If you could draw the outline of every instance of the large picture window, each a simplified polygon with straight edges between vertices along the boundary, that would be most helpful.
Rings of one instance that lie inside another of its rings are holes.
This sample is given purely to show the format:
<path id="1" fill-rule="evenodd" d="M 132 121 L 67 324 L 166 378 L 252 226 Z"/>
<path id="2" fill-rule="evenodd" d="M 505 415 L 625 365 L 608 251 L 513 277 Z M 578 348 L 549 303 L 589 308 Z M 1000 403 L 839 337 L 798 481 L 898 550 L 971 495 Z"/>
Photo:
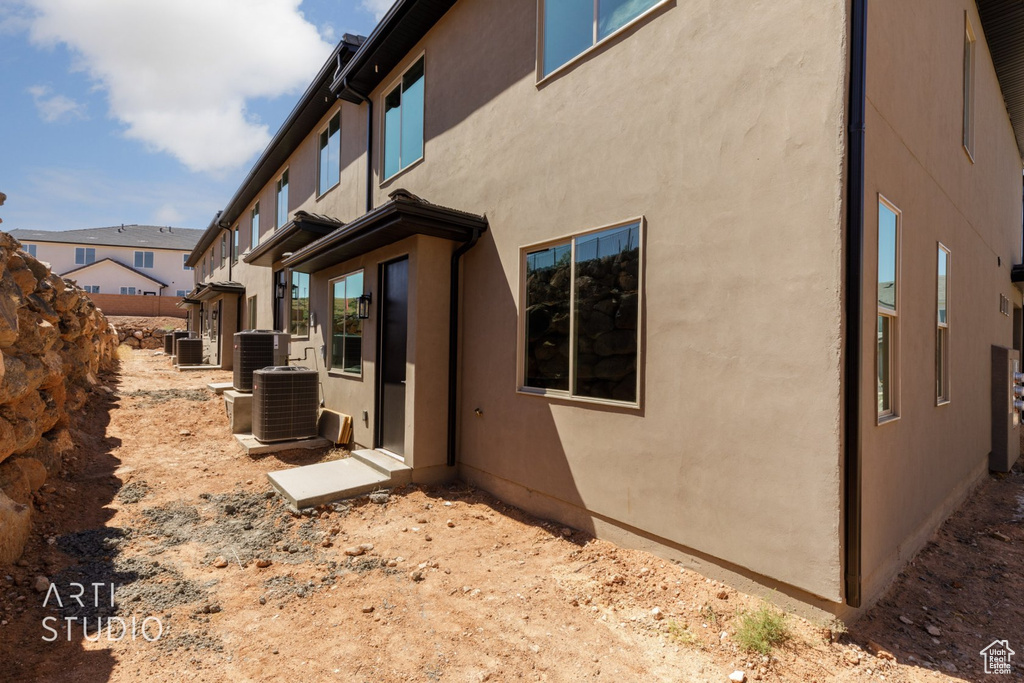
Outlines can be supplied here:
<path id="1" fill-rule="evenodd" d="M 897 413 L 898 353 L 897 343 L 898 335 L 899 270 L 900 212 L 895 206 L 880 198 L 878 206 L 878 259 L 877 282 L 877 398 L 879 419 L 895 417 Z"/>
<path id="2" fill-rule="evenodd" d="M 338 112 L 330 120 L 326 128 L 320 133 L 319 143 L 318 195 L 322 195 L 340 182 L 340 112 Z"/>
<path id="3" fill-rule="evenodd" d="M 291 275 L 290 320 L 290 334 L 297 337 L 306 337 L 309 333 L 309 300 L 310 274 L 293 271 Z"/>
<path id="4" fill-rule="evenodd" d="M 641 251 L 641 221 L 634 221 L 543 246 L 524 250 L 523 327 L 523 365 L 522 390 L 529 392 L 638 404 L 638 382 Z"/>
<path id="5" fill-rule="evenodd" d="M 937 403 L 941 404 L 950 401 L 949 378 L 949 319 L 948 296 L 950 251 L 940 243 L 938 249 L 937 278 L 937 312 L 936 351 L 936 391 Z"/>
<path id="6" fill-rule="evenodd" d="M 385 96 L 384 105 L 384 179 L 389 178 L 423 157 L 424 135 L 424 60 L 422 57 L 405 72 L 396 86 Z"/>
<path id="7" fill-rule="evenodd" d="M 363 294 L 363 273 L 359 271 L 331 281 L 331 309 L 332 313 L 331 328 L 331 369 L 351 374 L 361 375 L 362 365 L 362 322 L 358 314 L 359 297 Z"/>
<path id="8" fill-rule="evenodd" d="M 543 0 L 542 27 L 542 75 L 547 76 L 585 51 L 610 37 L 624 27 L 633 22 L 659 4 L 663 4 L 666 0 Z"/>

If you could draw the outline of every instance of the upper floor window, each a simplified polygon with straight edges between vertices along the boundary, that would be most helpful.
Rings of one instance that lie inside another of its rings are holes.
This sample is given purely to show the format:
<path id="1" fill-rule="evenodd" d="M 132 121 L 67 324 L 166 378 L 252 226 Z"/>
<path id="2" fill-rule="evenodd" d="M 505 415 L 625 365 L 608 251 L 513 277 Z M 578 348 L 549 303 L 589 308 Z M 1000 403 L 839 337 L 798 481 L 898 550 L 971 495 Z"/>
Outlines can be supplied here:
<path id="1" fill-rule="evenodd" d="M 33 244 L 23 243 L 22 247 L 24 251 L 33 257 L 37 257 L 37 245 Z"/>
<path id="2" fill-rule="evenodd" d="M 75 252 L 75 265 L 81 265 L 90 264 L 95 262 L 95 248 L 90 248 L 76 247 Z"/>
<path id="3" fill-rule="evenodd" d="M 150 251 L 134 251 L 134 264 L 135 268 L 141 268 L 152 269 L 154 266 L 154 252 Z"/>
<path id="4" fill-rule="evenodd" d="M 187 290 L 176 290 L 176 296 L 184 298 L 183 297 L 187 296 Z"/>
<path id="5" fill-rule="evenodd" d="M 206 279 L 206 261 L 205 256 L 201 262 L 200 277 L 201 281 Z"/>
<path id="6" fill-rule="evenodd" d="M 236 264 L 238 260 L 239 248 L 239 231 L 237 227 L 232 231 L 232 264 Z"/>
<path id="7" fill-rule="evenodd" d="M 290 334 L 297 337 L 306 337 L 309 333 L 309 294 L 310 278 L 309 274 L 293 271 L 291 275 L 290 320 Z"/>
<path id="8" fill-rule="evenodd" d="M 639 331 L 641 252 L 641 221 L 633 221 L 540 246 L 523 249 L 522 264 L 521 390 L 539 394 L 638 404 Z"/>
<path id="9" fill-rule="evenodd" d="M 340 110 L 330 119 L 326 128 L 319 135 L 319 150 L 318 195 L 322 195 L 340 182 Z"/>
<path id="10" fill-rule="evenodd" d="M 120 289 L 120 294 L 125 295 L 136 295 L 137 291 L 135 287 L 129 287 L 121 286 Z"/>
<path id="11" fill-rule="evenodd" d="M 227 257 L 227 247 L 228 249 L 227 235 L 222 233 L 220 243 L 220 267 L 222 268 L 226 265 Z"/>
<path id="12" fill-rule="evenodd" d="M 189 254 L 182 254 L 183 266 L 183 270 L 188 271 L 194 270 L 194 268 L 188 265 L 187 262 L 189 258 Z"/>
<path id="13" fill-rule="evenodd" d="M 84 285 L 83 288 L 86 293 L 95 294 L 100 293 L 100 287 L 95 285 Z"/>
<path id="14" fill-rule="evenodd" d="M 900 256 L 899 250 L 901 214 L 895 206 L 880 196 L 878 206 L 878 254 L 877 277 L 877 399 L 879 420 L 898 415 L 897 405 L 898 359 L 899 272 Z"/>
<path id="15" fill-rule="evenodd" d="M 547 76 L 577 56 L 611 36 L 666 0 L 542 0 L 542 76 Z"/>
<path id="16" fill-rule="evenodd" d="M 384 180 L 389 178 L 423 157 L 424 143 L 424 58 L 422 57 L 402 75 L 395 87 L 384 97 Z"/>
<path id="17" fill-rule="evenodd" d="M 255 248 L 259 242 L 259 202 L 257 201 L 254 205 L 251 211 L 250 216 L 251 240 L 250 247 Z"/>
<path id="18" fill-rule="evenodd" d="M 970 21 L 965 11 L 965 26 L 963 64 L 963 145 L 973 161 L 974 149 L 974 102 L 975 80 L 975 57 L 976 37 Z"/>
<path id="19" fill-rule="evenodd" d="M 287 223 L 289 211 L 288 206 L 288 195 L 289 173 L 286 169 L 282 175 L 276 182 L 276 228 L 281 228 Z"/>

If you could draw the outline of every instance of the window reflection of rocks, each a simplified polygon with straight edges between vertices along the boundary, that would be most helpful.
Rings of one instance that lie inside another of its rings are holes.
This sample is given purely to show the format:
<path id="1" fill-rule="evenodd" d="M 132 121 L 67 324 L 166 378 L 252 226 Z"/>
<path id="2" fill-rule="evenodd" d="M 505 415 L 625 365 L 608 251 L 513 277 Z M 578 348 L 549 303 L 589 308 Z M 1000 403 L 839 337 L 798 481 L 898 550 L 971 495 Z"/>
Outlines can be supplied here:
<path id="1" fill-rule="evenodd" d="M 572 242 L 529 253 L 527 257 L 526 387 L 568 391 L 575 396 L 633 403 L 637 401 L 637 383 L 639 268 L 639 224 L 635 223 L 574 238 Z M 570 312 L 570 284 L 575 282 L 575 298 Z M 571 349 L 570 329 L 574 332 L 575 348 Z M 570 378 L 570 353 L 573 359 Z M 576 256 L 571 256 L 572 245 Z"/>

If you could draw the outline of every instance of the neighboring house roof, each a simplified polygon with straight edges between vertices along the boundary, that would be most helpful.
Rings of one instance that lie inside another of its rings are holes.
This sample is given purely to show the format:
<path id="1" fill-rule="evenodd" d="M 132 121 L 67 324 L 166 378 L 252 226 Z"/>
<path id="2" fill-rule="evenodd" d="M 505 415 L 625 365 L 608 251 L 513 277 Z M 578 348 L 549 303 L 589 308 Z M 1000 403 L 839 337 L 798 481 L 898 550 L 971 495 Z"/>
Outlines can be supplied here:
<path id="1" fill-rule="evenodd" d="M 1013 126 L 1020 154 L 1024 157 L 1024 4 L 1019 0 L 978 0 L 977 3 L 986 42 L 989 48 L 1011 122 Z"/>
<path id="2" fill-rule="evenodd" d="M 107 227 L 60 231 L 17 229 L 11 230 L 10 234 L 20 241 L 34 243 L 61 243 L 79 245 L 100 246 L 133 247 L 151 249 L 163 249 L 187 251 L 192 249 L 202 234 L 202 230 L 161 226 L 135 225 L 123 225 Z"/>
<path id="3" fill-rule="evenodd" d="M 212 221 L 194 247 L 188 262 L 190 266 L 196 265 L 203 254 L 216 239 L 220 230 L 234 223 L 260 191 L 278 172 L 281 167 L 333 105 L 336 100 L 329 87 L 333 73 L 347 63 L 365 39 L 361 36 L 345 34 L 321 69 L 225 207 Z"/>
<path id="4" fill-rule="evenodd" d="M 74 269 L 61 274 L 62 277 L 67 277 L 96 267 L 107 262 L 111 263 L 125 270 L 129 271 L 150 281 L 162 287 L 168 287 L 168 285 L 158 280 L 147 274 L 113 259 L 108 257 Z"/>

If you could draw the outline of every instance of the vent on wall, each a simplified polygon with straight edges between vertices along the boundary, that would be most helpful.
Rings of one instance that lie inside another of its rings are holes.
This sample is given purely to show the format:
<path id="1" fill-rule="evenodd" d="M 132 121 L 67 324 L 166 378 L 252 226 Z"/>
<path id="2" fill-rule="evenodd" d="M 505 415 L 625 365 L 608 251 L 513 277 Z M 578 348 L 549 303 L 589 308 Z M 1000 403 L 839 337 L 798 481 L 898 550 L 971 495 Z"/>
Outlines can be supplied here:
<path id="1" fill-rule="evenodd" d="M 247 330 L 234 334 L 233 388 L 238 391 L 251 392 L 253 388 L 253 372 L 267 367 L 287 365 L 290 337 L 288 333 L 260 330 Z"/>
<path id="2" fill-rule="evenodd" d="M 203 340 L 198 338 L 180 338 L 175 342 L 177 364 L 183 366 L 203 365 Z"/>
<path id="3" fill-rule="evenodd" d="M 252 427 L 254 437 L 263 442 L 299 439 L 317 436 L 317 421 L 319 405 L 318 373 L 310 369 L 296 366 L 267 367 L 253 372 Z"/>

